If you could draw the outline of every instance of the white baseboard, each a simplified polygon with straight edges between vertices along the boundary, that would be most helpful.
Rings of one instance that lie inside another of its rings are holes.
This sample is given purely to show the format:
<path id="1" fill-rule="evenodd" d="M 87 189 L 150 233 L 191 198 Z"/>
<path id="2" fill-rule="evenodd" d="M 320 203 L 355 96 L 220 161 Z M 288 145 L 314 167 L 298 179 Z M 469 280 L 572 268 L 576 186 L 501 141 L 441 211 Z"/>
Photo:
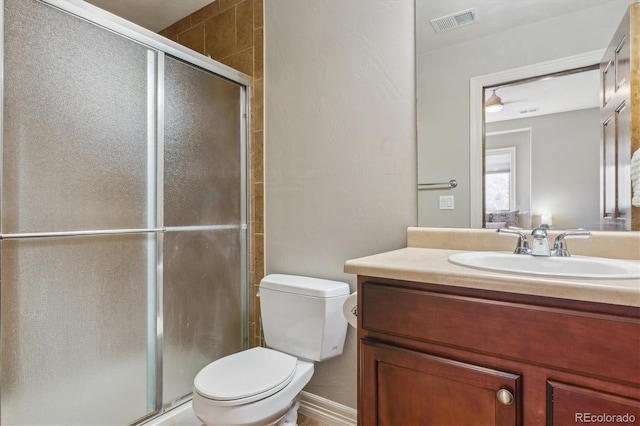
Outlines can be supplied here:
<path id="1" fill-rule="evenodd" d="M 329 426 L 357 426 L 357 410 L 305 391 L 301 391 L 301 396 L 299 413 L 309 418 L 317 421 Z"/>

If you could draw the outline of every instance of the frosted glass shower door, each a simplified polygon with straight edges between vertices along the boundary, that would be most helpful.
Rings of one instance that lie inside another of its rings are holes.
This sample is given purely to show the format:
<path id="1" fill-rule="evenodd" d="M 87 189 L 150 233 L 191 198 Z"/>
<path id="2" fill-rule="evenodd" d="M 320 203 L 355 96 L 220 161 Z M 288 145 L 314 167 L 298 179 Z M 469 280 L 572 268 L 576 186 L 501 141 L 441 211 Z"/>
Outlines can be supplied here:
<path id="1" fill-rule="evenodd" d="M 0 207 L 0 425 L 119 425 L 145 420 L 189 396 L 196 373 L 209 362 L 242 349 L 247 343 L 246 284 L 247 280 L 246 151 L 248 77 L 113 16 L 107 16 L 83 1 L 0 0 L 4 8 L 3 80 Z"/>
<path id="2" fill-rule="evenodd" d="M 147 236 L 139 235 L 110 236 L 93 237 L 49 238 L 34 240 L 11 240 L 2 242 L 2 379 L 2 425 L 119 425 L 127 424 L 149 413 L 147 402 L 146 287 Z"/>
<path id="3" fill-rule="evenodd" d="M 167 231 L 164 236 L 163 402 L 169 402 L 192 392 L 193 380 L 199 370 L 212 361 L 243 348 L 242 320 L 244 316 L 242 291 L 243 229 L 243 184 L 242 89 L 239 85 L 167 56 L 165 62 L 164 96 L 165 100 L 164 175 L 164 221 Z"/>
<path id="4" fill-rule="evenodd" d="M 4 69 L 2 183 L 0 293 L 2 368 L 0 424 L 12 425 L 86 425 L 127 424 L 153 411 L 148 395 L 148 283 L 156 280 L 147 265 L 156 261 L 155 234 L 143 230 L 155 227 L 155 191 L 148 179 L 149 172 L 155 173 L 154 141 L 149 142 L 149 98 L 155 93 L 153 67 L 155 53 L 144 46 L 34 0 L 4 0 Z M 119 231 L 140 229 L 136 234 Z M 88 236 L 71 236 L 85 231 Z M 92 231 L 108 231 L 110 236 Z"/>
<path id="5" fill-rule="evenodd" d="M 147 227 L 148 109 L 148 48 L 47 6 L 35 0 L 5 0 L 4 105 L 3 134 L 2 233 L 132 228 Z"/>

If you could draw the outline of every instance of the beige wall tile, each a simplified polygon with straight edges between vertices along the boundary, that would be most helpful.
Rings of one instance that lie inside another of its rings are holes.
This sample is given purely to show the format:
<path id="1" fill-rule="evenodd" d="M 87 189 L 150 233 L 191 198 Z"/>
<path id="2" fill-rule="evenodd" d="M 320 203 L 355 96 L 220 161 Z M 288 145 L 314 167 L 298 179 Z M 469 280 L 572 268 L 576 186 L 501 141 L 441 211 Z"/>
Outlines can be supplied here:
<path id="1" fill-rule="evenodd" d="M 204 24 L 200 23 L 177 35 L 177 42 L 197 52 L 204 54 L 204 37 L 205 33 L 204 28 Z"/>
<path id="2" fill-rule="evenodd" d="M 242 50 L 254 46 L 253 39 L 253 0 L 246 0 L 236 6 L 236 50 Z"/>
<path id="3" fill-rule="evenodd" d="M 229 9 L 210 19 L 205 22 L 205 51 L 210 54 L 213 58 L 219 58 L 219 60 L 235 53 L 235 9 Z"/>
<path id="4" fill-rule="evenodd" d="M 264 122 L 264 80 L 255 80 L 253 86 L 253 97 L 251 103 L 251 111 L 253 131 L 262 131 L 264 128 L 263 124 Z"/>
<path id="5" fill-rule="evenodd" d="M 254 16 L 254 21 L 253 25 L 254 29 L 261 28 L 263 27 L 264 17 L 264 7 L 263 0 L 254 0 L 253 7 L 254 7 L 254 11 L 253 18 Z"/>
<path id="6" fill-rule="evenodd" d="M 264 146 L 263 135 L 264 135 L 262 131 L 253 132 L 251 153 L 250 154 L 251 161 L 250 165 L 251 171 L 251 184 L 261 183 L 264 181 L 263 152 L 263 144 Z"/>
<path id="7" fill-rule="evenodd" d="M 221 12 L 219 5 L 220 5 L 220 1 L 214 1 L 214 2 L 193 13 L 191 16 L 191 24 L 196 25 L 209 19 L 217 15 Z"/>
<path id="8" fill-rule="evenodd" d="M 254 189 L 254 199 L 253 197 L 254 206 L 253 210 L 255 215 L 254 220 L 254 232 L 259 233 L 264 233 L 264 188 L 263 190 L 264 184 L 262 183 L 257 183 L 253 185 Z"/>
<path id="9" fill-rule="evenodd" d="M 258 80 L 263 78 L 264 74 L 264 49 L 263 28 L 258 28 L 253 33 L 254 55 L 254 68 L 253 75 L 254 79 Z"/>
<path id="10" fill-rule="evenodd" d="M 264 235 L 257 232 L 254 236 L 254 244 L 252 256 L 254 259 L 254 269 L 257 274 L 256 279 L 257 277 L 256 284 L 264 277 L 260 275 L 264 269 Z"/>
<path id="11" fill-rule="evenodd" d="M 253 72 L 253 47 L 251 47 L 242 51 L 220 59 L 220 63 L 221 62 L 229 66 L 250 76 L 252 76 Z"/>
<path id="12" fill-rule="evenodd" d="M 185 31 L 191 27 L 191 20 L 189 15 L 181 20 L 175 23 L 163 30 L 168 38 L 173 38 L 177 36 L 181 32 Z"/>
<path id="13" fill-rule="evenodd" d="M 226 10 L 242 2 L 244 0 L 217 0 L 220 4 L 220 9 L 222 10 Z"/>

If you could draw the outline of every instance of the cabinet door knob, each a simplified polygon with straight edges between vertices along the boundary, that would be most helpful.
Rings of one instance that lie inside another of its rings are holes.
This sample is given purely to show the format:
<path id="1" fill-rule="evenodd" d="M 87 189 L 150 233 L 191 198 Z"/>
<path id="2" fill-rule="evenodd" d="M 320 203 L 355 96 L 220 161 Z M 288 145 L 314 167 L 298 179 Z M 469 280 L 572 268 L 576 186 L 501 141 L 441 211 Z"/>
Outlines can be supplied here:
<path id="1" fill-rule="evenodd" d="M 514 395 L 509 391 L 506 389 L 500 389 L 497 393 L 496 395 L 499 402 L 505 405 L 509 405 L 513 403 L 514 399 Z"/>

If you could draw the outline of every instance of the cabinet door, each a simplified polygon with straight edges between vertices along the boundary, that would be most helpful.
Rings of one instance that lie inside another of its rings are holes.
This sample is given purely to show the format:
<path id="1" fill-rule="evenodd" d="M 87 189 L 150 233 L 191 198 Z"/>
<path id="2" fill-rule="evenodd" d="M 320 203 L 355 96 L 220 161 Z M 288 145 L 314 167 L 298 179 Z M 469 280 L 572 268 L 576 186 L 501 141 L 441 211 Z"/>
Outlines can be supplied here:
<path id="1" fill-rule="evenodd" d="M 549 381 L 547 385 L 548 397 L 548 413 L 547 422 L 549 426 L 587 423 L 604 424 L 633 424 L 640 419 L 640 401 L 595 390 L 557 382 Z"/>
<path id="2" fill-rule="evenodd" d="M 362 367 L 360 388 L 362 405 L 359 420 L 361 425 L 513 425 L 520 423 L 520 376 L 448 359 L 364 340 L 361 344 Z"/>

